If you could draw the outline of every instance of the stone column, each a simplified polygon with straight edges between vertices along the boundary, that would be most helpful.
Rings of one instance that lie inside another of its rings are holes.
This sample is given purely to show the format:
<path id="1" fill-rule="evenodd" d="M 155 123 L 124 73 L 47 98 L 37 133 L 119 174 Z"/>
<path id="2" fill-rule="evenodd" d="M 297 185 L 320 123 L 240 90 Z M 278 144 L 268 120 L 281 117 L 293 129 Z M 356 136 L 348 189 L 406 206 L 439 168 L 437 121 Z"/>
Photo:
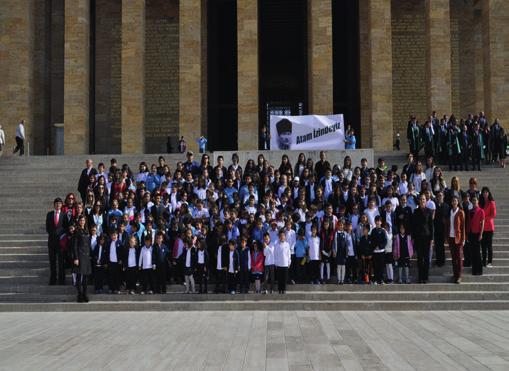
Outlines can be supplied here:
<path id="1" fill-rule="evenodd" d="M 258 15 L 257 2 L 250 0 L 237 0 L 237 33 L 238 67 L 238 150 L 253 150 L 258 149 L 259 127 L 259 82 L 258 59 Z"/>
<path id="2" fill-rule="evenodd" d="M 449 115 L 452 113 L 451 64 L 451 38 L 450 15 L 450 5 L 449 0 L 425 0 L 426 16 L 426 31 L 427 47 L 426 51 L 427 109 L 429 115 L 434 109 L 440 115 L 445 114 Z"/>
<path id="3" fill-rule="evenodd" d="M 65 0 L 65 28 L 64 67 L 64 153 L 68 155 L 89 153 L 89 85 L 90 63 L 89 45 L 90 23 L 90 5 L 89 0 Z"/>
<path id="4" fill-rule="evenodd" d="M 392 81 L 392 51 L 391 28 L 391 0 L 361 0 L 360 4 L 360 27 L 361 103 L 361 127 L 362 147 L 372 147 L 378 150 L 392 150 L 393 140 Z"/>
<path id="5" fill-rule="evenodd" d="M 507 130 L 509 129 L 509 69 L 507 65 L 509 58 L 509 34 L 506 29 L 509 21 L 509 2 L 505 0 L 482 0 L 482 22 L 484 73 L 484 84 L 485 107 L 486 114 L 491 123 L 496 118 L 500 118 L 502 126 Z"/>
<path id="6" fill-rule="evenodd" d="M 26 135 L 29 139 L 33 123 L 33 104 L 32 99 L 33 77 L 33 37 L 32 0 L 5 0 L 1 2 L 0 21 L 0 121 L 6 136 L 6 145 L 4 149 L 4 156 L 12 152 L 15 145 L 15 134 L 18 123 L 22 119 L 26 119 Z M 28 142 L 25 141 L 25 148 Z"/>
<path id="7" fill-rule="evenodd" d="M 332 42 L 332 5 L 331 0 L 308 0 L 308 28 L 309 32 L 308 45 L 308 70 L 309 112 L 313 114 L 329 114 L 333 113 L 333 65 Z"/>
<path id="8" fill-rule="evenodd" d="M 145 74 L 144 69 L 145 41 L 145 0 L 122 0 L 122 37 L 121 64 L 121 147 L 122 153 L 135 154 L 144 153 L 145 148 L 144 129 L 144 78 Z"/>
<path id="9" fill-rule="evenodd" d="M 180 68 L 179 73 L 179 136 L 183 136 L 187 143 L 189 149 L 197 150 L 197 140 L 206 126 L 206 96 L 202 79 L 206 79 L 206 57 L 204 45 L 204 27 L 206 24 L 206 4 L 205 0 L 188 0 L 179 2 L 179 64 Z"/>

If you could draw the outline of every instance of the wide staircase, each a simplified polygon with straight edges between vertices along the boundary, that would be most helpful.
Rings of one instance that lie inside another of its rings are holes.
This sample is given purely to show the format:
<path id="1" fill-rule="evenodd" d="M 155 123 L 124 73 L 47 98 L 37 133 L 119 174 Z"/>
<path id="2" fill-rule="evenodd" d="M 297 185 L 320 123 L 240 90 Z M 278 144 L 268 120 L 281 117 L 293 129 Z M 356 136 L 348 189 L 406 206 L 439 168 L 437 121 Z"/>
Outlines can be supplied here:
<path id="1" fill-rule="evenodd" d="M 287 295 L 263 295 L 183 294 L 183 286 L 170 285 L 168 295 L 90 295 L 92 301 L 87 304 L 75 303 L 75 293 L 68 273 L 66 286 L 48 286 L 49 273 L 46 242 L 47 238 L 44 227 L 45 215 L 52 206 L 52 201 L 56 196 L 64 197 L 67 192 L 76 192 L 77 181 L 86 157 L 82 156 L 60 157 L 34 157 L 26 158 L 0 158 L 0 311 L 97 311 L 116 310 L 123 311 L 146 310 L 432 310 L 509 309 L 509 195 L 507 188 L 509 178 L 507 169 L 484 167 L 482 172 L 446 172 L 447 182 L 454 175 L 460 176 L 462 185 L 466 188 L 469 176 L 478 176 L 479 184 L 490 186 L 497 202 L 496 232 L 494 238 L 494 268 L 485 268 L 483 276 L 472 276 L 470 268 L 464 268 L 463 284 L 451 284 L 452 269 L 449 253 L 445 268 L 431 268 L 430 284 L 391 284 L 379 286 L 367 285 L 289 285 Z M 127 163 L 136 171 L 139 161 L 156 162 L 157 155 L 138 156 L 115 156 L 120 164 Z M 404 158 L 400 153 L 375 153 L 375 159 L 382 155 L 388 164 L 402 164 Z M 180 155 L 165 155 L 173 169 L 176 161 L 183 159 Z M 108 162 L 111 156 L 92 156 L 96 164 L 101 161 Z M 414 267 L 411 272 L 414 279 L 416 273 Z"/>

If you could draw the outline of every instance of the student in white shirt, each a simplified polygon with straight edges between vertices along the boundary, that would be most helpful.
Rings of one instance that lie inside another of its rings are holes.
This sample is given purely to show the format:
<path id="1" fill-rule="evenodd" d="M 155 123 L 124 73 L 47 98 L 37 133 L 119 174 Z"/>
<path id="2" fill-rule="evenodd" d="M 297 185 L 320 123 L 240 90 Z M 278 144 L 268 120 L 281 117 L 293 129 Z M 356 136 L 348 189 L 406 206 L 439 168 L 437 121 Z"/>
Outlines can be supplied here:
<path id="1" fill-rule="evenodd" d="M 230 240 L 228 244 L 229 251 L 228 252 L 227 274 L 228 288 L 231 295 L 236 293 L 237 280 L 237 276 L 239 269 L 239 256 L 236 250 L 236 244 L 234 240 Z"/>
<path id="2" fill-rule="evenodd" d="M 142 289 L 141 294 L 144 295 L 148 287 L 151 287 L 147 294 L 153 294 L 155 287 L 155 272 L 156 266 L 154 260 L 152 244 L 152 238 L 148 235 L 146 235 L 144 241 L 145 244 L 141 250 L 139 260 L 139 270 L 141 270 L 142 276 Z"/>
<path id="3" fill-rule="evenodd" d="M 270 293 L 273 293 L 275 276 L 275 272 L 274 249 L 274 245 L 270 241 L 270 235 L 266 232 L 263 236 L 263 253 L 265 257 L 265 278 L 264 282 L 265 288 L 265 293 L 267 293 L 267 289 L 270 283 Z"/>
<path id="4" fill-rule="evenodd" d="M 291 252 L 289 243 L 286 240 L 286 235 L 284 230 L 280 230 L 279 235 L 279 240 L 275 243 L 274 248 L 274 258 L 276 269 L 277 278 L 278 284 L 278 292 L 281 294 L 285 294 L 286 290 L 286 285 L 288 278 L 288 271 L 291 264 Z"/>
<path id="5" fill-rule="evenodd" d="M 311 228 L 311 235 L 308 239 L 308 246 L 309 268 L 310 276 L 312 284 L 320 284 L 319 276 L 320 278 L 320 239 L 317 235 L 317 228 L 315 224 Z"/>
<path id="6" fill-rule="evenodd" d="M 292 229 L 293 223 L 290 218 L 286 223 L 284 232 L 286 236 L 286 240 L 290 247 L 291 255 L 291 264 L 292 262 L 291 268 L 289 272 L 289 276 L 291 284 L 295 284 L 295 281 L 297 277 L 297 273 L 296 268 L 297 265 L 295 257 L 295 246 L 297 238 L 296 232 Z"/>
<path id="7" fill-rule="evenodd" d="M 126 289 L 129 294 L 135 294 L 138 267 L 137 264 L 139 258 L 139 254 L 137 238 L 134 235 L 129 238 L 129 247 L 127 250 L 127 254 L 126 258 L 124 262 L 125 263 L 126 281 Z"/>

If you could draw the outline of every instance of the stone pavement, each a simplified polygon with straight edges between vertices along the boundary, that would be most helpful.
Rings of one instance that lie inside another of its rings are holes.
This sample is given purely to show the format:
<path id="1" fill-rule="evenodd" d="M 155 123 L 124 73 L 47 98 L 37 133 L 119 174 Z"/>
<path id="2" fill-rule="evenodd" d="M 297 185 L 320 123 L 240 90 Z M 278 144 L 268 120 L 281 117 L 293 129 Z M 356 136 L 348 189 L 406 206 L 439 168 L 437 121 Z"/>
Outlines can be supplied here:
<path id="1" fill-rule="evenodd" d="M 0 369 L 19 370 L 98 369 L 203 370 L 321 370 L 328 369 L 361 370 L 509 370 L 509 312 L 495 311 L 349 312 L 294 311 L 282 312 L 250 311 L 232 312 L 203 312 L 188 312 L 4 313 L 0 316 Z"/>

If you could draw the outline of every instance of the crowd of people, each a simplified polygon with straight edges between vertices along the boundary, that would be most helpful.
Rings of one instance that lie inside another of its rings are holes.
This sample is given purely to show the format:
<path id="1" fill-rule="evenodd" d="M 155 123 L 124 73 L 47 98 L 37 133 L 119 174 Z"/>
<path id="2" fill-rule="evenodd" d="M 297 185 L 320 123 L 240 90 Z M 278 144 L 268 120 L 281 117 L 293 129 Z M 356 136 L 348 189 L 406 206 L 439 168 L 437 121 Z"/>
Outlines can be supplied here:
<path id="1" fill-rule="evenodd" d="M 65 284 L 65 269 L 71 267 L 80 302 L 88 301 L 87 284 L 93 283 L 96 293 L 103 293 L 106 286 L 111 293 L 119 293 L 123 287 L 130 294 L 166 293 L 168 283 L 182 284 L 186 292 L 207 293 L 210 281 L 216 293 L 273 293 L 277 281 L 278 293 L 285 293 L 287 283 L 385 284 L 390 283 L 429 282 L 428 272 L 433 263 L 441 268 L 446 262 L 445 243 L 451 251 L 454 283 L 461 283 L 462 266 L 472 266 L 472 274 L 479 275 L 492 264 L 492 243 L 496 206 L 489 188 L 479 189 L 476 178 L 471 178 L 465 190 L 456 176 L 447 185 L 441 170 L 430 161 L 425 165 L 408 155 L 408 161 L 401 170 L 396 166 L 388 167 L 382 158 L 371 168 L 365 158 L 355 167 L 348 155 L 342 164 L 330 164 L 324 151 L 316 161 L 301 154 L 293 165 L 284 153 L 279 166 L 268 163 L 262 154 L 242 167 L 235 153 L 228 165 L 221 156 L 211 165 L 208 154 L 202 154 L 200 163 L 195 162 L 193 152 L 187 152 L 187 160 L 178 163 L 173 172 L 161 156 L 156 164 L 140 163 L 136 173 L 126 164 L 120 165 L 113 158 L 107 168 L 102 162 L 95 168 L 91 160 L 87 161 L 79 179 L 78 189 L 81 201 L 72 193 L 54 200 L 54 209 L 47 214 L 46 227 L 49 235 L 50 285 Z M 410 269 L 414 255 L 417 259 L 418 274 L 411 278 Z"/>
<path id="2" fill-rule="evenodd" d="M 415 116 L 411 116 L 408 122 L 406 135 L 411 152 L 417 160 L 420 151 L 424 150 L 425 158 L 433 157 L 442 164 L 448 164 L 450 170 L 468 170 L 469 166 L 474 170 L 481 170 L 481 163 L 497 163 L 504 168 L 507 149 L 507 136 L 498 118 L 490 125 L 483 111 L 477 115 L 469 114 L 466 119 L 457 120 L 453 114 L 449 117 L 445 114 L 440 120 L 435 111 L 423 125 L 419 124 Z M 397 134 L 396 149 L 400 149 L 399 135 Z"/>

